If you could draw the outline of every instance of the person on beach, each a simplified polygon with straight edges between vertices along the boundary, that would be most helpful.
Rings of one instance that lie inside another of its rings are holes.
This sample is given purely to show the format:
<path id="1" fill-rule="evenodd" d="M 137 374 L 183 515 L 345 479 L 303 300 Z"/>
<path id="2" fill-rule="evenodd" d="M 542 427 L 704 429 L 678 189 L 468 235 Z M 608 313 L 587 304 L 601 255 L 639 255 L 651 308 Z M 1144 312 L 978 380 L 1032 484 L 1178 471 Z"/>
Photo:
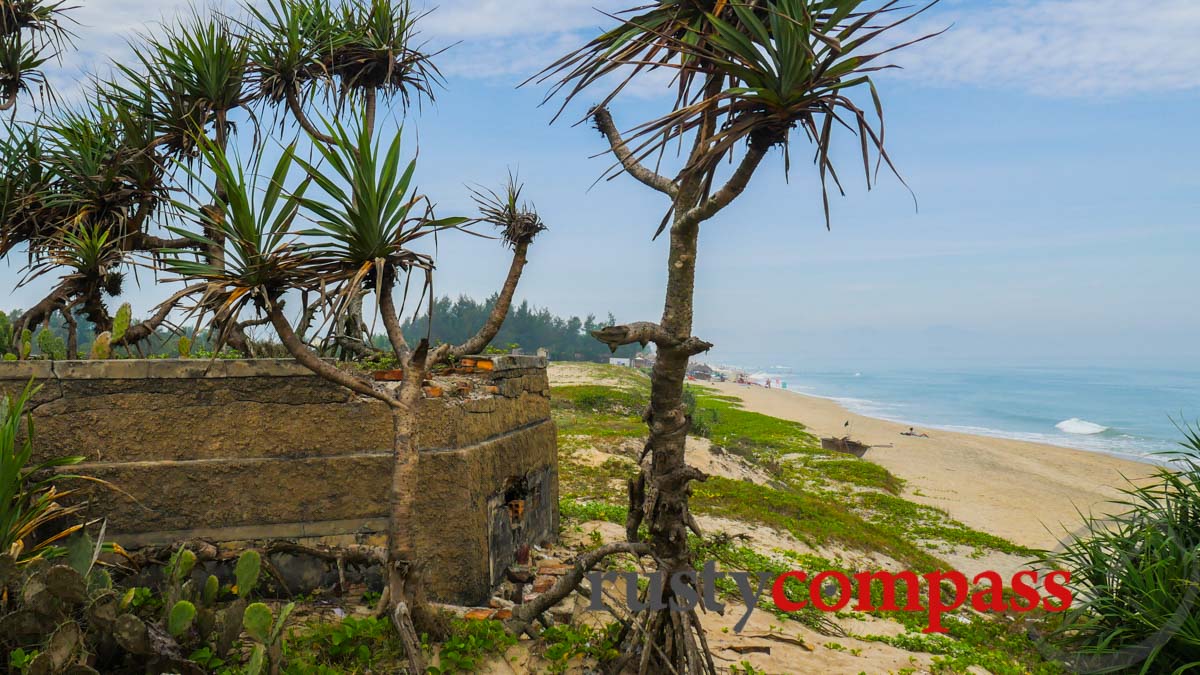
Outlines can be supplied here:
<path id="1" fill-rule="evenodd" d="M 912 437 L 929 438 L 928 434 L 924 433 L 919 433 L 915 431 L 914 427 L 909 427 L 908 431 L 901 432 L 901 435 L 909 436 Z"/>

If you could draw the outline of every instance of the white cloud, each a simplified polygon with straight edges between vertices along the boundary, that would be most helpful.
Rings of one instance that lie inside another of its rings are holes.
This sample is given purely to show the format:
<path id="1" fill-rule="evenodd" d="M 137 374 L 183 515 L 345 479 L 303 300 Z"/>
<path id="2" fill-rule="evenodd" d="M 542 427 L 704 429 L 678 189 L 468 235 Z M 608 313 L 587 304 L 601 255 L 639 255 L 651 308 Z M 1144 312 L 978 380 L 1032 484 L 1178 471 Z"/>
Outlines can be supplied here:
<path id="1" fill-rule="evenodd" d="M 128 43 L 135 40 L 138 34 L 151 31 L 157 26 L 171 21 L 194 6 L 211 6 L 193 3 L 188 0 L 89 0 L 72 6 L 63 13 L 68 19 L 65 26 L 73 33 L 72 44 L 61 56 L 61 64 L 47 71 L 48 79 L 57 96 L 69 100 L 80 93 L 88 75 L 96 74 L 109 75 L 113 61 L 129 64 L 131 55 Z M 224 2 L 210 5 L 225 7 Z"/>
<path id="2" fill-rule="evenodd" d="M 461 39 L 533 36 L 597 28 L 612 22 L 600 12 L 614 12 L 630 6 L 625 0 L 488 0 L 445 0 L 441 2 L 431 1 L 426 5 L 436 9 L 426 19 L 425 28 L 433 34 Z"/>
<path id="3" fill-rule="evenodd" d="M 944 0 L 938 11 L 895 37 L 913 36 L 955 24 L 948 33 L 895 55 L 895 61 L 906 68 L 900 76 L 939 85 L 1015 89 L 1053 97 L 1115 97 L 1200 88 L 1200 0 L 987 0 Z M 446 74 L 520 82 L 613 22 L 601 12 L 614 12 L 637 3 L 619 0 L 416 0 L 417 6 L 435 9 L 424 21 L 423 34 L 434 47 L 459 43 L 439 60 Z M 86 72 L 104 71 L 110 58 L 128 58 L 125 40 L 140 32 L 191 7 L 192 0 L 89 0 L 71 11 L 78 50 L 64 54 L 62 66 L 48 73 L 59 92 L 70 91 L 72 82 Z M 657 82 L 630 93 L 647 95 L 659 89 Z M 225 0 L 218 6 L 236 6 L 235 0 Z M 214 3 L 194 0 L 201 7 Z"/>
<path id="4" fill-rule="evenodd" d="M 897 54 L 894 59 L 909 76 L 942 85 L 970 85 L 987 88 L 1014 88 L 1050 97 L 1115 97 L 1200 88 L 1200 3 L 1195 0 L 1147 0 L 1139 3 L 1122 0 L 1006 0 L 999 2 L 962 2 L 945 5 L 938 14 L 921 22 L 920 33 L 939 30 L 953 21 L 954 27 L 944 35 Z"/>
<path id="5" fill-rule="evenodd" d="M 626 0 L 444 0 L 413 0 L 418 11 L 432 10 L 422 21 L 421 34 L 433 48 L 456 44 L 439 59 L 439 66 L 448 74 L 465 76 L 521 80 L 541 70 L 559 56 L 582 43 L 586 35 L 611 22 L 601 11 L 618 11 L 624 6 Z M 196 7 L 237 8 L 239 0 L 89 0 L 67 12 L 74 35 L 73 48 L 62 54 L 61 65 L 49 69 L 48 76 L 57 94 L 69 98 L 79 92 L 81 81 L 87 73 L 107 73 L 112 60 L 127 62 L 131 56 L 127 41 Z"/>
<path id="6" fill-rule="evenodd" d="M 1052 97 L 1115 97 L 1200 88 L 1200 0 L 1149 0 L 1137 3 L 1121 0 L 943 0 L 937 11 L 896 33 L 898 39 L 915 37 L 953 25 L 948 33 L 895 54 L 895 61 L 906 69 L 901 76 L 939 85 L 1015 89 Z M 426 31 L 432 38 L 463 41 L 445 56 L 447 71 L 460 76 L 525 78 L 613 22 L 600 11 L 613 12 L 633 4 L 625 0 L 446 0 L 427 18 Z M 630 93 L 647 95 L 651 92 L 638 90 Z"/>

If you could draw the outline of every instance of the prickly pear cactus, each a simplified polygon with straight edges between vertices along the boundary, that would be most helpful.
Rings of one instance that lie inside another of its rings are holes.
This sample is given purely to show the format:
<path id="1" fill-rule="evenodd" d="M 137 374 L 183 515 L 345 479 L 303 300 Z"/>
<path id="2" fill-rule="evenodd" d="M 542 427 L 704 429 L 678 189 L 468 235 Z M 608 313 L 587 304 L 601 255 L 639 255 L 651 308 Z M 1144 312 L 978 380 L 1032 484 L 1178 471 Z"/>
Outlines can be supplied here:
<path id="1" fill-rule="evenodd" d="M 107 332 L 103 332 L 96 336 L 91 348 L 89 359 L 96 360 L 103 360 L 111 358 L 111 333 Z"/>
<path id="2" fill-rule="evenodd" d="M 209 575 L 207 579 L 201 594 L 201 601 L 204 606 L 212 606 L 217 600 L 219 593 L 219 581 L 215 575 Z"/>
<path id="3" fill-rule="evenodd" d="M 274 673 L 279 671 L 283 658 L 283 645 L 284 629 L 291 613 L 294 609 L 296 603 L 290 603 L 280 610 L 280 616 L 276 620 L 269 607 L 262 603 L 254 603 L 246 608 L 243 623 L 247 635 L 256 643 L 245 671 L 248 675 L 258 675 L 265 671 Z"/>
<path id="4" fill-rule="evenodd" d="M 120 306 L 115 316 L 112 331 L 112 341 L 120 341 L 124 336 L 131 324 L 132 314 L 132 309 L 130 303 L 126 302 Z"/>
<path id="5" fill-rule="evenodd" d="M 118 666 L 140 664 L 137 669 L 149 672 L 199 673 L 199 668 L 184 658 L 181 647 L 169 633 L 155 625 L 149 625 L 131 612 L 122 610 L 117 593 L 109 587 L 107 575 L 93 577 L 99 571 L 94 569 L 86 576 L 71 566 L 38 561 L 19 568 L 12 556 L 0 556 L 0 588 L 10 600 L 0 612 L 0 653 L 10 653 L 18 648 L 29 654 L 37 653 L 24 672 L 39 673 L 94 673 Z M 186 633 L 190 624 L 185 609 L 180 609 L 168 627 Z"/>
<path id="6" fill-rule="evenodd" d="M 237 598 L 221 601 L 223 592 L 217 576 L 198 573 L 202 566 L 195 552 L 181 547 L 163 567 L 164 581 L 160 596 L 145 588 L 114 590 L 111 577 L 95 561 L 101 545 L 81 535 L 77 544 L 67 544 L 66 565 L 39 560 L 19 566 L 12 554 L 0 554 L 0 657 L 20 653 L 20 673 L 81 674 L 107 672 L 153 672 L 201 675 L 205 668 L 190 659 L 201 653 L 230 664 L 237 673 L 279 673 L 283 662 L 285 631 L 292 605 L 273 612 L 267 605 L 247 601 L 257 585 L 263 562 L 256 551 L 243 552 L 235 566 Z M 74 549 L 93 554 L 73 556 Z"/>
<path id="7" fill-rule="evenodd" d="M 175 603 L 170 609 L 167 621 L 167 629 L 169 634 L 173 637 L 178 639 L 183 636 L 191 627 L 196 617 L 197 610 L 193 603 L 185 600 L 182 600 Z"/>
<path id="8" fill-rule="evenodd" d="M 174 553 L 167 565 L 167 573 L 173 582 L 181 583 L 187 579 L 195 565 L 197 560 L 195 553 L 189 549 L 185 548 L 181 548 Z"/>
<path id="9" fill-rule="evenodd" d="M 257 551 L 249 550 L 240 555 L 235 567 L 236 591 L 239 597 L 243 599 L 247 598 L 257 583 L 261 569 L 261 556 Z"/>

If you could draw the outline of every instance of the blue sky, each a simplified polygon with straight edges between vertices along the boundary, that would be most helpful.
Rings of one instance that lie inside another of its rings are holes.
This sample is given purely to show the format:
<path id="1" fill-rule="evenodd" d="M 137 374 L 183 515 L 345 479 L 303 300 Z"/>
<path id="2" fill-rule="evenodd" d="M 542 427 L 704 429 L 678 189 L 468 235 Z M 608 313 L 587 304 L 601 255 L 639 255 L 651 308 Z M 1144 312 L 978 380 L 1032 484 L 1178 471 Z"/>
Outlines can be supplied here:
<path id="1" fill-rule="evenodd" d="M 1194 259 L 1200 240 L 1200 136 L 1194 127 L 1200 105 L 1200 4 L 1189 0 L 1005 0 L 945 1 L 909 30 L 910 34 L 952 26 L 947 34 L 896 58 L 906 69 L 878 78 L 887 113 L 889 151 L 918 197 L 920 210 L 894 178 L 867 194 L 853 169 L 855 139 L 842 138 L 848 196 L 833 200 L 833 229 L 825 231 L 816 180 L 803 139 L 796 139 L 790 182 L 777 155 L 763 166 L 748 192 L 702 230 L 695 333 L 717 344 L 713 357 L 735 362 L 950 364 L 1187 364 L 1200 355 L 1200 318 L 1194 310 L 1200 270 Z M 405 121 L 406 137 L 420 148 L 419 182 L 447 213 L 468 208 L 467 184 L 499 185 L 509 167 L 517 169 L 551 229 L 535 246 L 519 295 L 561 314 L 614 313 L 620 321 L 656 320 L 661 311 L 666 242 L 649 240 L 665 208 L 660 196 L 626 177 L 591 186 L 608 164 L 597 132 L 568 122 L 548 126 L 552 110 L 538 107 L 544 88 L 513 86 L 609 22 L 591 7 L 619 9 L 614 1 L 446 0 L 427 20 L 426 36 L 434 46 L 460 42 L 441 59 L 448 85 L 436 103 Z M 68 93 L 83 70 L 123 52 L 118 36 L 187 4 L 138 0 L 95 0 L 79 11 L 80 52 L 67 55 L 51 81 Z M 500 284 L 507 262 L 497 243 L 457 236 L 439 242 L 438 293 L 485 295 Z M 662 82 L 647 82 L 613 110 L 621 127 L 663 111 Z M 147 308 L 163 289 L 130 290 L 136 307 Z M 9 304 L 29 304 L 43 289 L 16 290 Z M 19 259 L 0 269 L 9 283 L 19 275 Z"/>

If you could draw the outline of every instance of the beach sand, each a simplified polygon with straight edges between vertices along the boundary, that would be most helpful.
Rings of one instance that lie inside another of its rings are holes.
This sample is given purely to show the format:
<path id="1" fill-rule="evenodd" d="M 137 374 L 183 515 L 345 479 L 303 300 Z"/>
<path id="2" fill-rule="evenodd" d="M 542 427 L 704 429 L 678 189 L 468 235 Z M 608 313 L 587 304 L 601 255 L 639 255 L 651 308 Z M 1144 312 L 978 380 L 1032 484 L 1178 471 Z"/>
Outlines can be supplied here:
<path id="1" fill-rule="evenodd" d="M 988 437 L 930 429 L 918 429 L 930 438 L 902 436 L 908 425 L 858 415 L 829 400 L 783 390 L 729 383 L 700 383 L 744 400 L 745 409 L 802 423 L 819 436 L 846 436 L 845 421 L 850 421 L 849 433 L 854 439 L 872 445 L 893 445 L 869 450 L 864 459 L 880 464 L 907 482 L 903 496 L 913 501 L 938 507 L 966 525 L 1032 548 L 1054 549 L 1066 534 L 1081 525 L 1080 513 L 1104 514 L 1118 509 L 1107 502 L 1120 496 L 1116 488 L 1127 485 L 1124 476 L 1136 480 L 1152 474 L 1154 466 L 1091 452 L 1029 442 Z"/>

